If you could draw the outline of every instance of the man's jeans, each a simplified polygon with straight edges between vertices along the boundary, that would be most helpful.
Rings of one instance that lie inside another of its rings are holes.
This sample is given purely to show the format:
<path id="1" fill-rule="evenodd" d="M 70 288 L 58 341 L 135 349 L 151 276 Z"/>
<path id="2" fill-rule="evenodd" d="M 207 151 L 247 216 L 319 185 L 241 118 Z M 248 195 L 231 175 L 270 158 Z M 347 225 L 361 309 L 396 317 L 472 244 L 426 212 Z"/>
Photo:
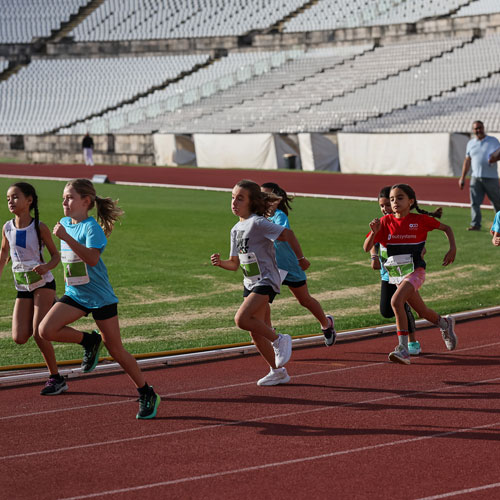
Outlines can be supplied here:
<path id="1" fill-rule="evenodd" d="M 471 210 L 471 226 L 481 227 L 481 220 L 482 220 L 480 208 L 486 194 L 494 207 L 495 211 L 496 212 L 500 211 L 500 187 L 498 178 L 475 177 L 471 177 L 470 188 Z"/>

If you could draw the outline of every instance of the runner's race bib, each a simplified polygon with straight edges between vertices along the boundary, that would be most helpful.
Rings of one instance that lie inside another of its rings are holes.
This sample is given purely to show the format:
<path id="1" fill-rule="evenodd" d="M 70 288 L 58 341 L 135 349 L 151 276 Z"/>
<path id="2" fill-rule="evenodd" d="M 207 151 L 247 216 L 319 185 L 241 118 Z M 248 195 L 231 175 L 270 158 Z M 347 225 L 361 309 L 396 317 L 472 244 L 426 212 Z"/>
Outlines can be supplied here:
<path id="1" fill-rule="evenodd" d="M 63 264 L 65 283 L 69 286 L 76 286 L 89 283 L 90 279 L 88 275 L 87 266 L 69 246 L 65 241 L 61 240 L 61 260 Z"/>
<path id="2" fill-rule="evenodd" d="M 240 263 L 245 279 L 251 281 L 249 282 L 255 283 L 261 279 L 261 273 L 258 261 L 255 253 L 251 252 L 238 255 Z"/>
<path id="3" fill-rule="evenodd" d="M 402 254 L 402 255 L 389 256 L 384 265 L 387 270 L 389 274 L 389 283 L 394 284 L 400 284 L 403 280 L 403 279 L 414 271 L 414 266 L 413 259 L 411 254 Z"/>
<path id="4" fill-rule="evenodd" d="M 32 291 L 45 285 L 46 281 L 44 277 L 33 271 L 33 268 L 37 266 L 39 262 L 31 261 L 26 262 L 16 262 L 12 267 L 16 288 L 21 291 Z"/>

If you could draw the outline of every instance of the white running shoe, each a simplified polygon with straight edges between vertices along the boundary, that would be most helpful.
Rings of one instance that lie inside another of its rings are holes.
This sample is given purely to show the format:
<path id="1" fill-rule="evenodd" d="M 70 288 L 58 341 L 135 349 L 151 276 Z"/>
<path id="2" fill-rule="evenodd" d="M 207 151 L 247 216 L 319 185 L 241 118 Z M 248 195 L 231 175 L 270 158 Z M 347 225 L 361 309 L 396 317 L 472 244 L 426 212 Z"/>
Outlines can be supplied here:
<path id="1" fill-rule="evenodd" d="M 290 335 L 278 333 L 278 337 L 272 344 L 275 354 L 275 363 L 277 368 L 283 367 L 289 360 L 291 356 L 292 348 L 292 340 Z"/>
<path id="2" fill-rule="evenodd" d="M 257 381 L 257 386 L 271 386 L 288 383 L 290 381 L 290 377 L 287 372 L 285 367 L 278 369 L 274 370 L 271 368 L 269 373 L 265 376 Z"/>
<path id="3" fill-rule="evenodd" d="M 452 316 L 448 315 L 444 317 L 447 321 L 448 325 L 446 329 L 441 329 L 442 337 L 448 350 L 453 350 L 456 348 L 458 340 L 454 330 L 455 320 Z"/>
<path id="4" fill-rule="evenodd" d="M 402 345 L 400 344 L 395 347 L 394 351 L 389 354 L 389 359 L 391 362 L 409 365 L 410 363 L 410 356 L 407 349 Z"/>

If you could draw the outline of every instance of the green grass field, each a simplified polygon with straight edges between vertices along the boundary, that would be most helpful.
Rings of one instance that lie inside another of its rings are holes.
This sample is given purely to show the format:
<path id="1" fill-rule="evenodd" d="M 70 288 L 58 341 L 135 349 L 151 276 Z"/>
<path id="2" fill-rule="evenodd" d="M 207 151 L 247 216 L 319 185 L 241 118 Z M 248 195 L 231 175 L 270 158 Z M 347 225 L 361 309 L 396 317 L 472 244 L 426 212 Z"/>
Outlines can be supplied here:
<path id="1" fill-rule="evenodd" d="M 229 251 L 229 232 L 236 219 L 230 210 L 230 193 L 108 185 L 97 185 L 98 195 L 118 198 L 125 213 L 121 225 L 116 226 L 103 255 L 115 291 L 120 300 L 119 312 L 124 342 L 131 353 L 140 353 L 225 344 L 250 340 L 248 334 L 234 327 L 233 317 L 242 299 L 242 276 L 240 272 L 228 272 L 210 265 L 209 256 L 218 250 L 225 259 Z M 361 250 L 369 221 L 379 213 L 377 203 L 303 198 L 296 198 L 289 220 L 311 264 L 307 279 L 311 292 L 322 304 L 325 311 L 335 315 L 337 330 L 345 330 L 387 323 L 379 313 L 379 273 L 371 270 L 369 257 Z M 440 265 L 448 247 L 444 233 L 437 231 L 430 233 L 427 248 L 428 275 L 421 293 L 432 308 L 443 314 L 497 305 L 499 301 L 494 277 L 500 270 L 500 250 L 492 246 L 488 232 L 471 233 L 464 230 L 469 221 L 469 209 L 445 208 L 442 221 L 454 227 L 458 250 L 456 262 L 446 269 Z M 24 347 L 13 344 L 10 331 L 15 294 L 9 265 L 0 280 L 1 313 L 0 318 L 0 366 L 40 362 L 42 358 L 32 338 Z M 309 312 L 299 306 L 286 287 L 272 305 L 273 324 L 281 331 L 295 335 L 319 333 L 319 326 Z M 52 227 L 62 215 L 61 199 L 64 182 L 32 181 L 39 193 L 41 220 Z M 82 358 L 81 346 L 56 343 L 57 360 Z M 58 296 L 63 294 L 62 267 L 55 270 Z M 0 213 L 2 224 L 10 217 L 5 201 Z M 0 190 L 5 193 L 12 180 L 0 178 Z M 91 329 L 92 319 L 83 319 L 77 324 L 83 329 Z M 493 220 L 493 212 L 486 212 L 484 228 Z"/>

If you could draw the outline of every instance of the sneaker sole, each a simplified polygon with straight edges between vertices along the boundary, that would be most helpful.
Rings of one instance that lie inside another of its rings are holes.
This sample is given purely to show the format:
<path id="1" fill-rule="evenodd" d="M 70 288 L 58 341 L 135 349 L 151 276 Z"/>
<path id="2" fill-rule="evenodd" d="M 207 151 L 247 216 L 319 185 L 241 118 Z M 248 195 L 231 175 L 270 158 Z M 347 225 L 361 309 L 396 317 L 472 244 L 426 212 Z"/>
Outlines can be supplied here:
<path id="1" fill-rule="evenodd" d="M 268 381 L 262 382 L 264 383 L 259 383 L 260 381 L 257 382 L 257 385 L 260 386 L 273 386 L 277 385 L 284 384 L 288 383 L 291 379 L 289 375 L 288 374 L 285 378 L 277 379 L 274 380 L 269 382 Z"/>
<path id="2" fill-rule="evenodd" d="M 93 371 L 97 365 L 99 361 L 99 356 L 102 349 L 104 343 L 101 337 L 101 341 L 99 345 L 98 350 L 96 355 L 95 360 L 93 364 L 90 368 L 86 370 L 82 368 L 82 373 L 89 373 Z"/>
<path id="3" fill-rule="evenodd" d="M 410 364 L 410 360 L 405 360 L 397 356 L 392 353 L 390 353 L 388 357 L 390 361 L 394 363 L 408 365 Z"/>
<path id="4" fill-rule="evenodd" d="M 58 395 L 62 393 L 67 391 L 69 388 L 67 384 L 65 384 L 65 385 L 58 390 L 58 391 L 50 393 L 45 393 L 41 392 L 40 394 L 43 396 L 51 396 Z"/>
<path id="5" fill-rule="evenodd" d="M 159 395 L 157 393 L 157 396 L 155 404 L 153 411 L 150 415 L 146 416 L 139 416 L 137 413 L 136 418 L 137 419 L 152 419 L 155 417 L 156 417 L 158 407 L 159 407 L 161 399 Z"/>
<path id="6" fill-rule="evenodd" d="M 334 334 L 333 334 L 331 339 L 328 339 L 326 336 L 325 339 L 325 345 L 329 347 L 335 344 L 337 338 L 335 329 L 334 320 L 333 316 L 330 315 L 326 315 L 326 317 L 331 319 L 333 330 L 334 328 Z"/>

